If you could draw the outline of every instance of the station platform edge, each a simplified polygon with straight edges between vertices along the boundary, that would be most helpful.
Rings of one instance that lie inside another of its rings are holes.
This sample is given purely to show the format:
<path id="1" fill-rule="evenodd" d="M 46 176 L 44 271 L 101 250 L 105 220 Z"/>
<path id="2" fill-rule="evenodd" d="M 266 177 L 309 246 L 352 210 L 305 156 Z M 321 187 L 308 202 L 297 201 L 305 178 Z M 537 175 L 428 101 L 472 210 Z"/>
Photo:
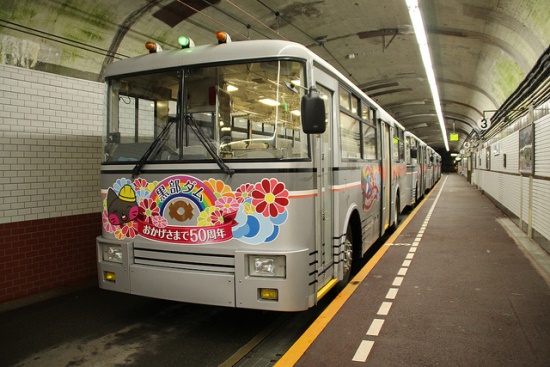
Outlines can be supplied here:
<path id="1" fill-rule="evenodd" d="M 550 357 L 550 256 L 512 223 L 490 200 L 458 174 L 445 175 L 381 248 L 300 338 L 276 363 L 276 367 L 301 366 L 476 366 L 547 366 Z"/>

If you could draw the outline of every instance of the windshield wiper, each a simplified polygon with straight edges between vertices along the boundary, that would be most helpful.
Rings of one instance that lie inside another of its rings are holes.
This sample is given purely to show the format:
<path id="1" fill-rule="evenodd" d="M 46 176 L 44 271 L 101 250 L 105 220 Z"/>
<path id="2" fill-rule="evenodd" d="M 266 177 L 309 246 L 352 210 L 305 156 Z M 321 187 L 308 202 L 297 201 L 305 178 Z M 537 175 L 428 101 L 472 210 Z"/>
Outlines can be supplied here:
<path id="1" fill-rule="evenodd" d="M 231 177 L 235 172 L 233 169 L 229 168 L 219 155 L 216 153 L 216 149 L 198 126 L 194 117 L 190 115 L 186 115 L 185 118 L 188 123 L 191 127 L 198 138 L 203 145 L 216 162 L 222 171 L 227 174 Z"/>
<path id="2" fill-rule="evenodd" d="M 169 133 L 171 127 L 176 121 L 176 119 L 171 119 L 166 125 L 161 132 L 155 139 L 144 154 L 137 163 L 134 167 L 132 171 L 132 178 L 135 178 L 140 175 L 142 168 L 150 157 L 165 143 Z"/>

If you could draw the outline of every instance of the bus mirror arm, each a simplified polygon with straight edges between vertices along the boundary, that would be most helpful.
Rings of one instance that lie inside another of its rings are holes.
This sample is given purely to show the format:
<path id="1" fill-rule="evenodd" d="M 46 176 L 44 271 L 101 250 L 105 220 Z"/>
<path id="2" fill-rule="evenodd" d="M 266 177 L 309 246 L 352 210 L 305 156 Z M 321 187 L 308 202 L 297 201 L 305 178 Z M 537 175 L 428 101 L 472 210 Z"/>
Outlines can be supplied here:
<path id="1" fill-rule="evenodd" d="M 301 115 L 303 132 L 307 134 L 320 134 L 325 132 L 326 126 L 325 104 L 315 87 L 311 87 L 307 93 L 301 97 Z"/>

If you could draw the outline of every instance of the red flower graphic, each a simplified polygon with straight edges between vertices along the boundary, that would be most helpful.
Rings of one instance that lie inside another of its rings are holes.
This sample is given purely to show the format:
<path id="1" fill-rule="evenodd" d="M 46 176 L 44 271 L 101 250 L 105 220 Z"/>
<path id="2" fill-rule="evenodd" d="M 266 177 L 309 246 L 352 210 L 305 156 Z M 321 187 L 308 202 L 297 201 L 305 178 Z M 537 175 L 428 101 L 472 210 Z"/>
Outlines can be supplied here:
<path id="1" fill-rule="evenodd" d="M 241 203 L 243 202 L 250 197 L 251 192 L 254 190 L 254 185 L 249 183 L 247 183 L 240 186 L 236 189 L 235 195 L 238 202 Z"/>
<path id="2" fill-rule="evenodd" d="M 210 220 L 213 226 L 214 225 L 220 225 L 224 223 L 224 216 L 223 218 L 224 213 L 223 210 L 216 208 L 210 215 Z"/>
<path id="3" fill-rule="evenodd" d="M 134 180 L 134 185 L 136 190 L 140 190 L 141 189 L 147 187 L 148 183 L 145 179 L 139 178 L 138 178 Z"/>
<path id="4" fill-rule="evenodd" d="M 127 222 L 129 223 L 125 223 L 125 225 L 121 227 L 121 231 L 124 236 L 130 238 L 135 238 L 136 234 L 137 234 L 138 228 L 137 222 Z"/>
<path id="5" fill-rule="evenodd" d="M 159 216 L 160 210 L 155 201 L 149 198 L 145 199 L 144 199 L 140 202 L 140 206 L 139 210 L 142 217 L 145 221 L 149 222 L 151 221 L 151 217 L 155 216 Z"/>
<path id="6" fill-rule="evenodd" d="M 251 194 L 252 200 L 252 204 L 256 207 L 256 211 L 267 217 L 276 217 L 285 211 L 285 207 L 289 204 L 289 198 L 288 200 L 289 192 L 285 188 L 284 183 L 280 182 L 277 179 L 273 178 L 271 179 L 264 179 L 259 183 L 256 184 Z"/>

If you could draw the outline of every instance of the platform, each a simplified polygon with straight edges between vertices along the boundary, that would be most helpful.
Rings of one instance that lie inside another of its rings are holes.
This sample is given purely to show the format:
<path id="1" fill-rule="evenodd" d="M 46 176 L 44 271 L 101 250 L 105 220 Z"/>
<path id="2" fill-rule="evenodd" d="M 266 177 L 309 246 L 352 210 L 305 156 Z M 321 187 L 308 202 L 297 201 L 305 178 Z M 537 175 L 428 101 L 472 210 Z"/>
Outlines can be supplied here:
<path id="1" fill-rule="evenodd" d="M 550 362 L 550 280 L 544 264 L 550 258 L 546 252 L 531 255 L 511 232 L 515 226 L 488 198 L 467 183 L 464 177 L 452 174 L 444 176 L 420 207 L 412 213 L 378 254 L 354 279 L 308 330 L 279 361 L 276 366 L 435 366 L 548 366 Z"/>

